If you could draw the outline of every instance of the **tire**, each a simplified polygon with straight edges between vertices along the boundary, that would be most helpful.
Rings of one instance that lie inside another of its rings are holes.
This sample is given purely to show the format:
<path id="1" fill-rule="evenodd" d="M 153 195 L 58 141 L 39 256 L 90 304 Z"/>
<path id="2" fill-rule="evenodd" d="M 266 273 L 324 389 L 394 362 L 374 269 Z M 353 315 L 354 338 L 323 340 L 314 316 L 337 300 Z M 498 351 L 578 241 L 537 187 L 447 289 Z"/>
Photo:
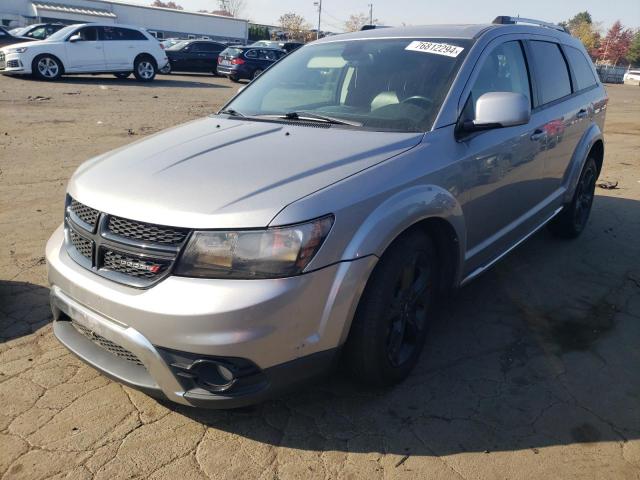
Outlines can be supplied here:
<path id="1" fill-rule="evenodd" d="M 432 240 L 426 233 L 416 230 L 399 237 L 387 250 L 375 268 L 360 300 L 345 347 L 345 359 L 348 367 L 355 379 L 370 386 L 389 386 L 400 382 L 408 376 L 417 363 L 425 342 L 437 290 L 438 268 L 436 251 Z"/>
<path id="2" fill-rule="evenodd" d="M 135 60 L 134 65 L 134 74 L 137 80 L 143 82 L 151 82 L 155 77 L 157 73 L 157 66 L 155 60 L 147 55 L 142 55 Z"/>
<path id="3" fill-rule="evenodd" d="M 260 76 L 263 72 L 263 70 L 259 69 L 258 69 L 254 71 L 252 78 L 252 80 L 254 80 Z"/>
<path id="4" fill-rule="evenodd" d="M 61 76 L 63 72 L 63 64 L 55 56 L 47 54 L 37 56 L 33 61 L 32 66 L 32 72 L 35 77 L 42 80 L 58 80 Z"/>
<path id="5" fill-rule="evenodd" d="M 118 73 L 114 73 L 114 76 L 119 79 L 124 79 L 128 78 L 131 74 L 131 72 L 116 72 Z"/>
<path id="6" fill-rule="evenodd" d="M 171 65 L 169 61 L 166 66 L 161 69 L 160 72 L 162 74 L 171 74 Z"/>
<path id="7" fill-rule="evenodd" d="M 586 162 L 581 173 L 572 201 L 567 205 L 563 209 L 558 215 L 549 222 L 548 229 L 555 235 L 562 238 L 575 238 L 579 236 L 585 228 L 588 221 L 595 193 L 595 187 L 598 174 L 597 166 L 594 158 L 589 157 Z"/>
<path id="8" fill-rule="evenodd" d="M 238 77 L 234 75 L 229 75 L 229 77 L 228 77 L 231 81 L 235 83 L 239 83 L 239 81 L 240 81 Z"/>

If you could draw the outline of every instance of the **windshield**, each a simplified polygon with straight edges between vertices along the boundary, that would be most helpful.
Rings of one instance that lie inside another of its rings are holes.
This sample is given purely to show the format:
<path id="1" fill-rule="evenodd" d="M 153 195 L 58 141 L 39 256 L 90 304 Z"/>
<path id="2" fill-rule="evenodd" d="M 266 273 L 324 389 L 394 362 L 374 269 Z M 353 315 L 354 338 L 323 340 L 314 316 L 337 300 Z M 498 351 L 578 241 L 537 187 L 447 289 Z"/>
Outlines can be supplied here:
<path id="1" fill-rule="evenodd" d="M 179 42 L 172 44 L 169 48 L 168 46 L 167 50 L 180 50 L 184 47 L 189 44 L 189 41 L 178 41 Z"/>
<path id="2" fill-rule="evenodd" d="M 49 41 L 59 41 L 65 39 L 67 35 L 71 34 L 74 31 L 80 26 L 78 25 L 70 25 L 59 30 L 51 35 L 46 39 Z"/>
<path id="3" fill-rule="evenodd" d="M 245 90 L 226 107 L 246 116 L 279 115 L 307 112 L 359 124 L 366 129 L 419 132 L 430 130 L 447 92 L 460 65 L 470 46 L 470 40 L 374 39 L 362 41 L 337 41 L 312 45 L 297 50 L 260 76 L 256 83 Z"/>

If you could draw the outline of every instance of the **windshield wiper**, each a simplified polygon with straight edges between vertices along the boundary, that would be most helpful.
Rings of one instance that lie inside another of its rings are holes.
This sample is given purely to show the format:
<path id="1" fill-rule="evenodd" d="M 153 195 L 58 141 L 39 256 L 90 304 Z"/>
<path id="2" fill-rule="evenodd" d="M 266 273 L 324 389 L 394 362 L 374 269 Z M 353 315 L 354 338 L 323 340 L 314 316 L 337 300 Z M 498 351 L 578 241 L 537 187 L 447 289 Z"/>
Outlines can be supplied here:
<path id="1" fill-rule="evenodd" d="M 361 127 L 362 123 L 337 118 L 306 111 L 295 111 L 291 112 L 288 112 L 284 114 L 262 115 L 258 115 L 255 117 L 284 119 L 291 120 L 321 121 L 327 123 L 341 125 L 348 125 L 356 127 Z"/>
<path id="2" fill-rule="evenodd" d="M 328 123 L 344 125 L 348 125 L 357 127 L 361 127 L 363 123 L 342 119 L 336 118 L 331 116 L 323 115 L 312 112 L 304 111 L 295 111 L 293 112 L 289 112 L 284 115 L 285 118 L 290 119 L 296 119 L 307 120 L 307 119 L 324 121 Z"/>
<path id="3" fill-rule="evenodd" d="M 219 111 L 218 114 L 226 114 L 231 116 L 242 117 L 246 117 L 245 115 L 238 111 L 233 109 L 225 109 Z"/>

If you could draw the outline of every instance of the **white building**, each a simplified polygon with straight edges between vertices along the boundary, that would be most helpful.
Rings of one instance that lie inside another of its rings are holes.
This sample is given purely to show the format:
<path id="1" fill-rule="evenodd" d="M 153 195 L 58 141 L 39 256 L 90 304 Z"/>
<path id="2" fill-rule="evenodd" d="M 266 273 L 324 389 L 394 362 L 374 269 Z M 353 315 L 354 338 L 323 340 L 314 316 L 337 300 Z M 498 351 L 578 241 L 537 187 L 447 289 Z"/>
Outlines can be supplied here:
<path id="1" fill-rule="evenodd" d="M 248 37 L 248 21 L 217 15 L 138 5 L 116 0 L 0 0 L 0 23 L 7 28 L 12 28 L 36 23 L 53 22 L 71 24 L 75 23 L 106 22 L 128 24 L 143 27 L 158 38 L 206 38 L 220 40 L 232 40 L 246 42 Z"/>

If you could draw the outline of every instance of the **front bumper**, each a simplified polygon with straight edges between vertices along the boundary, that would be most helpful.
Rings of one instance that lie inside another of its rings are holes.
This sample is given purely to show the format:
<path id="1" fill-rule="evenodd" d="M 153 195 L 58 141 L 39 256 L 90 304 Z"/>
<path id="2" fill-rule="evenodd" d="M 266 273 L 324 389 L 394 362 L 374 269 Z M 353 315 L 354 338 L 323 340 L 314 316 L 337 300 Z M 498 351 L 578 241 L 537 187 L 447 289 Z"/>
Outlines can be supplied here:
<path id="1" fill-rule="evenodd" d="M 173 401 L 188 405 L 230 408 L 257 402 L 311 376 L 318 374 L 329 366 L 337 349 L 344 341 L 363 288 L 376 260 L 374 256 L 337 264 L 297 277 L 269 280 L 216 280 L 169 277 L 147 291 L 124 286 L 98 276 L 75 263 L 65 251 L 63 230 L 59 227 L 48 242 L 46 255 L 48 266 L 55 335 L 72 351 L 83 360 L 117 380 L 152 394 L 166 397 Z M 227 391 L 217 393 L 197 388 L 189 378 L 189 361 L 198 359 L 222 363 L 237 371 L 241 381 Z M 137 364 L 103 349 L 95 338 L 102 338 L 131 353 L 139 360 Z M 74 323 L 83 331 L 92 331 L 92 338 L 82 335 Z"/>
<path id="2" fill-rule="evenodd" d="M 31 73 L 30 68 L 28 68 L 21 55 L 16 53 L 7 53 L 3 55 L 0 55 L 0 73 L 5 74 L 18 74 Z"/>

